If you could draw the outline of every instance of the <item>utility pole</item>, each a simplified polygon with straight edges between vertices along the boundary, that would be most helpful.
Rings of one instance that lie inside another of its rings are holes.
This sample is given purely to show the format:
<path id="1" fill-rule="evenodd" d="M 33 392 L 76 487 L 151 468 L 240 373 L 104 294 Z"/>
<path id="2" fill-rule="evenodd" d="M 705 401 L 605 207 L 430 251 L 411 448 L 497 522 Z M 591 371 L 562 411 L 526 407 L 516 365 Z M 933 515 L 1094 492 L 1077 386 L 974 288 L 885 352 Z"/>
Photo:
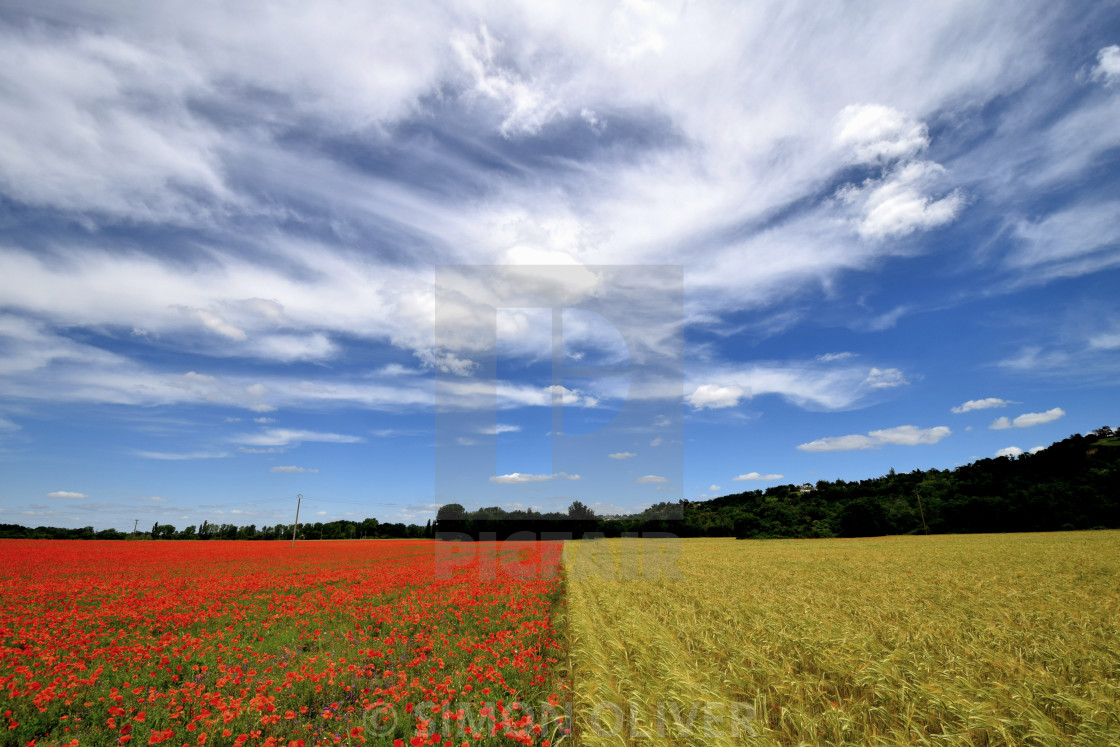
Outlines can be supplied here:
<path id="1" fill-rule="evenodd" d="M 298 529 L 298 520 L 300 505 L 302 498 L 302 494 L 297 494 L 297 508 L 294 526 L 293 525 L 292 546 L 294 548 L 297 533 Z"/>
<path id="2" fill-rule="evenodd" d="M 135 536 L 137 529 L 138 523 L 138 519 L 134 520 L 134 529 L 133 533 Z"/>
<path id="3" fill-rule="evenodd" d="M 925 533 L 927 536 L 929 534 L 928 527 L 925 520 L 924 515 L 924 511 L 921 500 L 920 495 L 920 489 L 916 487 L 915 493 L 919 507 L 922 522 Z"/>

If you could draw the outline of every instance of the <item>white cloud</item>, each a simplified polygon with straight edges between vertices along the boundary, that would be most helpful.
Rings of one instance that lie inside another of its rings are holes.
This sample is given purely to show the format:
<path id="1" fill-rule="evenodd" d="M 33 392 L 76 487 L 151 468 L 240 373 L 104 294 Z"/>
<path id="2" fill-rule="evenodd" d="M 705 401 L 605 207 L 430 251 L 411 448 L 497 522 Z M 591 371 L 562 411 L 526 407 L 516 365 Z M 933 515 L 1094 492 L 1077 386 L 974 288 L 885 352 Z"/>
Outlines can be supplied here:
<path id="1" fill-rule="evenodd" d="M 1056 407 L 1044 412 L 1036 413 L 1025 413 L 1015 418 L 1012 422 L 1012 426 L 1021 428 L 1030 427 L 1051 422 L 1063 417 L 1066 413 L 1063 409 Z"/>
<path id="2" fill-rule="evenodd" d="M 818 452 L 876 449 L 887 444 L 914 446 L 922 444 L 934 444 L 952 434 L 948 427 L 942 426 L 923 428 L 911 425 L 905 425 L 892 428 L 871 431 L 866 435 L 855 434 L 836 437 L 827 437 L 799 445 L 795 448 L 803 451 Z"/>
<path id="3" fill-rule="evenodd" d="M 1036 454 L 1043 451 L 1048 447 L 1040 445 L 1029 449 L 1029 454 Z"/>
<path id="4" fill-rule="evenodd" d="M 721 490 L 721 486 L 714 484 L 713 484 L 709 486 L 709 491 L 717 491 Z"/>
<path id="5" fill-rule="evenodd" d="M 814 452 L 860 450 L 878 448 L 883 444 L 879 440 L 863 435 L 845 435 L 847 436 L 829 437 L 821 438 L 795 447 L 800 450 Z"/>
<path id="6" fill-rule="evenodd" d="M 647 475 L 636 478 L 635 482 L 639 484 L 658 484 L 667 483 L 668 479 L 662 476 L 652 475 Z"/>
<path id="7" fill-rule="evenodd" d="M 612 459 L 619 460 L 628 459 L 637 456 L 636 453 L 630 452 L 619 452 L 608 454 L 608 457 Z"/>
<path id="8" fill-rule="evenodd" d="M 220 315 L 215 312 L 204 310 L 195 310 L 190 312 L 193 317 L 197 319 L 208 329 L 220 335 L 235 341 L 243 341 L 247 339 L 247 334 L 242 330 L 224 320 Z"/>
<path id="9" fill-rule="evenodd" d="M 318 473 L 319 469 L 312 469 L 296 466 L 274 466 L 269 470 L 274 473 Z"/>
<path id="10" fill-rule="evenodd" d="M 927 129 L 924 124 L 892 108 L 880 105 L 869 104 L 846 106 L 837 117 L 835 141 L 837 145 L 849 151 L 856 162 L 872 162 L 910 157 L 928 148 L 930 143 Z"/>
<path id="11" fill-rule="evenodd" d="M 456 356 L 455 353 L 446 351 L 437 353 L 430 350 L 420 350 L 415 353 L 424 367 L 445 373 L 449 373 L 463 377 L 470 376 L 478 367 L 478 362 Z"/>
<path id="12" fill-rule="evenodd" d="M 1015 357 L 999 361 L 997 365 L 1014 370 L 1029 372 L 1055 368 L 1063 365 L 1069 361 L 1069 355 L 1060 351 L 1043 352 L 1042 348 L 1038 346 L 1027 346 Z"/>
<path id="13" fill-rule="evenodd" d="M 896 168 L 879 180 L 868 180 L 858 187 L 850 186 L 837 193 L 842 203 L 853 206 L 857 213 L 856 230 L 863 239 L 880 240 L 903 237 L 918 231 L 939 227 L 953 221 L 964 207 L 965 199 L 961 191 L 955 190 L 937 199 L 931 194 L 946 175 L 946 170 L 937 163 L 919 161 Z"/>
<path id="14" fill-rule="evenodd" d="M 774 473 L 764 474 L 755 471 L 749 473 L 741 474 L 733 478 L 733 481 L 771 481 L 783 479 L 784 475 Z"/>
<path id="15" fill-rule="evenodd" d="M 663 441 L 662 437 L 656 437 L 651 440 L 649 445 L 652 447 L 658 447 L 662 445 Z"/>
<path id="16" fill-rule="evenodd" d="M 967 401 L 960 405 L 951 408 L 952 413 L 961 414 L 975 410 L 1005 407 L 1014 402 L 998 398 L 990 397 L 981 399 Z"/>
<path id="17" fill-rule="evenodd" d="M 736 385 L 722 386 L 711 384 L 706 384 L 699 387 L 691 394 L 684 399 L 696 410 L 708 409 L 719 409 L 737 406 L 744 395 L 744 389 Z"/>
<path id="18" fill-rule="evenodd" d="M 559 112 L 557 104 L 547 91 L 531 82 L 524 80 L 517 72 L 499 65 L 495 57 L 501 44 L 488 31 L 486 25 L 481 25 L 477 34 L 457 33 L 452 36 L 451 43 L 465 72 L 473 79 L 472 95 L 488 98 L 497 102 L 503 111 L 504 117 L 499 131 L 505 136 L 534 134 Z"/>
<path id="19" fill-rule="evenodd" d="M 1011 446 L 999 450 L 996 452 L 995 457 L 1017 457 L 1023 454 L 1023 450 L 1020 448 L 1015 446 Z"/>
<path id="20" fill-rule="evenodd" d="M 869 238 L 898 236 L 946 221 L 952 199 L 904 178 L 905 167 L 929 148 L 923 117 L 1020 88 L 1049 65 L 1044 44 L 1034 44 L 1043 12 L 1033 7 L 1008 17 L 996 3 L 964 3 L 904 8 L 884 4 L 817 23 L 817 8 L 793 4 L 776 16 L 765 6 L 706 4 L 682 12 L 650 3 L 553 5 L 530 13 L 487 6 L 377 5 L 330 0 L 325 8 L 125 5 L 106 3 L 23 4 L 29 22 L 4 26 L 0 47 L 0 193 L 17 204 L 59 211 L 64 220 L 94 228 L 107 223 L 188 225 L 207 237 L 198 262 L 187 253 L 131 254 L 93 231 L 69 246 L 63 239 L 47 253 L 0 247 L 0 296 L 10 310 L 45 320 L 46 328 L 143 329 L 139 342 L 216 356 L 253 356 L 272 362 L 330 357 L 347 340 L 393 346 L 420 356 L 429 367 L 467 375 L 476 367 L 465 350 L 433 352 L 430 266 L 442 262 L 495 263 L 512 254 L 631 265 L 644 261 L 691 261 L 689 319 L 768 306 L 806 289 L 829 287 L 839 274 L 866 271 L 895 251 L 890 242 L 860 242 L 836 229 L 831 209 L 810 208 L 765 231 L 724 231 L 723 227 L 755 225 L 812 195 L 853 161 L 881 165 L 888 173 L 860 188 L 853 214 L 857 231 Z M 392 387 L 338 381 L 334 391 L 304 392 L 288 371 L 268 378 L 269 402 L 246 399 L 240 380 L 181 389 L 135 361 L 55 339 L 2 365 L 43 365 L 4 390 L 13 396 L 147 405 L 180 402 L 232 405 L 262 412 L 292 404 L 430 408 L 432 395 L 422 386 Z M 316 144 L 374 134 L 389 151 L 415 157 L 440 188 L 389 176 L 290 142 L 284 135 L 299 130 Z M 609 158 L 587 163 L 566 152 L 545 159 L 566 168 L 538 172 L 488 140 L 494 130 L 517 141 L 565 142 L 564 125 L 602 142 L 621 132 Z M 817 408 L 844 408 L 859 398 L 858 383 L 793 372 L 770 391 Z M 440 128 L 453 121 L 458 137 L 393 141 L 396 125 Z M 701 377 L 760 394 L 749 381 Z M 237 33 L 245 13 L 257 19 L 252 36 Z M 696 252 L 696 239 L 719 234 L 718 245 Z M 403 246 L 413 255 L 408 262 L 382 261 Z M 480 178 L 474 161 L 501 164 Z M 323 228 L 330 240 L 296 239 Z M 353 251 L 374 236 L 378 252 Z M 308 54 L 291 55 L 293 37 Z M 62 370 L 82 357 L 83 371 Z M 470 143 L 469 156 L 448 145 Z"/>
<path id="21" fill-rule="evenodd" d="M 141 450 L 136 450 L 131 453 L 142 458 L 163 461 L 180 461 L 202 459 L 224 458 L 230 455 L 226 452 L 206 451 L 184 452 L 161 452 Z"/>
<path id="22" fill-rule="evenodd" d="M 1116 45 L 1111 45 L 1098 51 L 1098 63 L 1094 68 L 1092 72 L 1093 77 L 1098 80 L 1104 80 L 1108 85 L 1120 79 L 1120 46 Z"/>
<path id="23" fill-rule="evenodd" d="M 902 372 L 896 368 L 881 369 L 874 367 L 868 373 L 867 378 L 863 381 L 864 385 L 872 389 L 880 389 L 893 388 L 908 385 L 909 381 L 904 376 Z"/>
<path id="24" fill-rule="evenodd" d="M 839 352 L 835 353 L 830 353 L 817 356 L 816 360 L 823 362 L 831 362 L 848 359 L 854 357 L 856 353 L 848 352 Z"/>
<path id="25" fill-rule="evenodd" d="M 1021 220 L 1014 224 L 1014 234 L 1017 244 L 1007 255 L 1004 262 L 1008 268 L 1028 272 L 1038 278 L 1078 275 L 1093 269 L 1103 269 L 1120 263 L 1114 250 L 1120 239 L 1120 199 L 1097 202 L 1081 202 L 1072 206 L 1049 214 L 1035 221 Z"/>
<path id="26" fill-rule="evenodd" d="M 46 497 L 58 499 L 82 499 L 90 497 L 83 493 L 70 491 L 54 491 L 46 494 Z"/>
<path id="27" fill-rule="evenodd" d="M 948 427 L 942 426 L 924 429 L 909 424 L 888 429 L 870 431 L 868 435 L 884 443 L 904 445 L 934 444 L 952 434 Z"/>
<path id="28" fill-rule="evenodd" d="M 13 431 L 20 430 L 21 426 L 5 418 L 0 417 L 0 431 Z"/>
<path id="29" fill-rule="evenodd" d="M 306 442 L 333 443 L 344 444 L 358 443 L 363 441 L 362 437 L 352 435 L 279 428 L 268 428 L 258 433 L 252 434 L 240 434 L 230 439 L 237 443 L 248 446 L 269 447 L 285 447 Z"/>
<path id="30" fill-rule="evenodd" d="M 1108 333 L 1102 333 L 1094 336 L 1089 339 L 1089 344 L 1091 348 L 1095 349 L 1112 350 L 1120 348 L 1120 332 L 1112 332 Z"/>
<path id="31" fill-rule="evenodd" d="M 496 435 L 506 433 L 518 432 L 522 430 L 521 426 L 517 425 L 499 423 L 494 426 L 485 427 L 479 430 L 479 432 L 485 435 Z"/>
<path id="32" fill-rule="evenodd" d="M 533 482 L 543 482 L 557 479 L 578 480 L 582 478 L 577 474 L 572 475 L 562 472 L 550 474 L 534 474 L 512 473 L 504 475 L 493 476 L 489 478 L 490 482 L 498 484 L 519 484 Z"/>
<path id="33" fill-rule="evenodd" d="M 1006 417 L 999 417 L 988 428 L 995 430 L 1000 430 L 1015 427 L 1019 429 L 1052 422 L 1062 417 L 1066 414 L 1063 409 L 1056 407 L 1047 411 L 1038 413 L 1025 413 L 1011 420 Z"/>
<path id="34" fill-rule="evenodd" d="M 274 418 L 264 417 L 256 417 L 258 418 L 253 418 L 253 422 L 260 424 L 267 424 L 276 422 Z"/>
<path id="35" fill-rule="evenodd" d="M 166 498 L 158 496 L 151 496 L 143 499 L 146 501 L 158 503 L 163 503 L 168 502 Z"/>
<path id="36" fill-rule="evenodd" d="M 892 388 L 904 386 L 910 383 L 902 371 L 896 368 L 867 367 L 863 365 L 845 364 L 837 360 L 826 363 L 818 360 L 785 362 L 765 362 L 746 365 L 699 365 L 689 372 L 690 382 L 686 384 L 686 389 L 697 389 L 699 381 L 721 380 L 723 386 L 736 386 L 756 399 L 766 395 L 776 395 L 800 407 L 813 410 L 837 410 L 846 409 L 879 392 Z"/>

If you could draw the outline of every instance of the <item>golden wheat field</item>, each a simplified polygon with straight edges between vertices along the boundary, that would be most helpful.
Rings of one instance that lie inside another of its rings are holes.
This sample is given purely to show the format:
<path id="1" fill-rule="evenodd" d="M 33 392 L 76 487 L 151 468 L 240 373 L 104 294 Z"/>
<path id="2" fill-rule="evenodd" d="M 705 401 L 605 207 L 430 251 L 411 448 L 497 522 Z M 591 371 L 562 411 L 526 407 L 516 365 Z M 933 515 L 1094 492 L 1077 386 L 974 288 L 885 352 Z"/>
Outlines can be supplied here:
<path id="1" fill-rule="evenodd" d="M 575 703 L 575 743 L 583 745 L 679 744 L 698 745 L 1105 745 L 1120 743 L 1120 531 L 1070 533 L 908 537 L 839 540 L 588 540 L 566 543 L 565 564 L 569 593 L 566 623 Z"/>

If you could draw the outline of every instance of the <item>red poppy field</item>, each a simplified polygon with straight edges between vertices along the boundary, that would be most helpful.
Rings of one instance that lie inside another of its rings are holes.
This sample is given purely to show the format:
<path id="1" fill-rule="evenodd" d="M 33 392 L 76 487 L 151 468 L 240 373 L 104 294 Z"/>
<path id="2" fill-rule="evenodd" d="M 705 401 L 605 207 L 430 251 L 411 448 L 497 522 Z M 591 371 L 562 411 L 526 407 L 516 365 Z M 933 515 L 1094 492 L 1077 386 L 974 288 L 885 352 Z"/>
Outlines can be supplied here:
<path id="1" fill-rule="evenodd" d="M 500 550 L 449 556 L 430 541 L 321 542 L 299 545 L 253 542 L 70 542 L 1 541 L 0 592 L 0 737 L 3 745 L 237 745 L 551 745 L 566 733 L 568 692 L 557 672 L 561 649 L 553 634 L 561 607 L 559 543 L 503 543 Z"/>

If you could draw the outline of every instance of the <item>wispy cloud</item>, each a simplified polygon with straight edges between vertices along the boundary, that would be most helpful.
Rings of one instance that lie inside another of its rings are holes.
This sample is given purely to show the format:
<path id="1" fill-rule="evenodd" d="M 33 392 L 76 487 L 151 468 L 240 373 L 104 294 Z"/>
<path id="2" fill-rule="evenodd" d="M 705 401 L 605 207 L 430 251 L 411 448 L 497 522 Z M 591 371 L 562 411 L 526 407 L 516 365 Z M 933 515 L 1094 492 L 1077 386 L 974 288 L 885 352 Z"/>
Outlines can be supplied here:
<path id="1" fill-rule="evenodd" d="M 608 457 L 612 459 L 619 460 L 627 459 L 635 457 L 637 454 L 633 452 L 619 452 L 608 454 Z"/>
<path id="2" fill-rule="evenodd" d="M 667 478 L 663 476 L 653 475 L 647 475 L 636 478 L 635 482 L 639 484 L 663 484 L 668 482 Z"/>
<path id="3" fill-rule="evenodd" d="M 318 473 L 319 469 L 306 468 L 298 466 L 274 466 L 269 470 L 274 473 Z"/>

